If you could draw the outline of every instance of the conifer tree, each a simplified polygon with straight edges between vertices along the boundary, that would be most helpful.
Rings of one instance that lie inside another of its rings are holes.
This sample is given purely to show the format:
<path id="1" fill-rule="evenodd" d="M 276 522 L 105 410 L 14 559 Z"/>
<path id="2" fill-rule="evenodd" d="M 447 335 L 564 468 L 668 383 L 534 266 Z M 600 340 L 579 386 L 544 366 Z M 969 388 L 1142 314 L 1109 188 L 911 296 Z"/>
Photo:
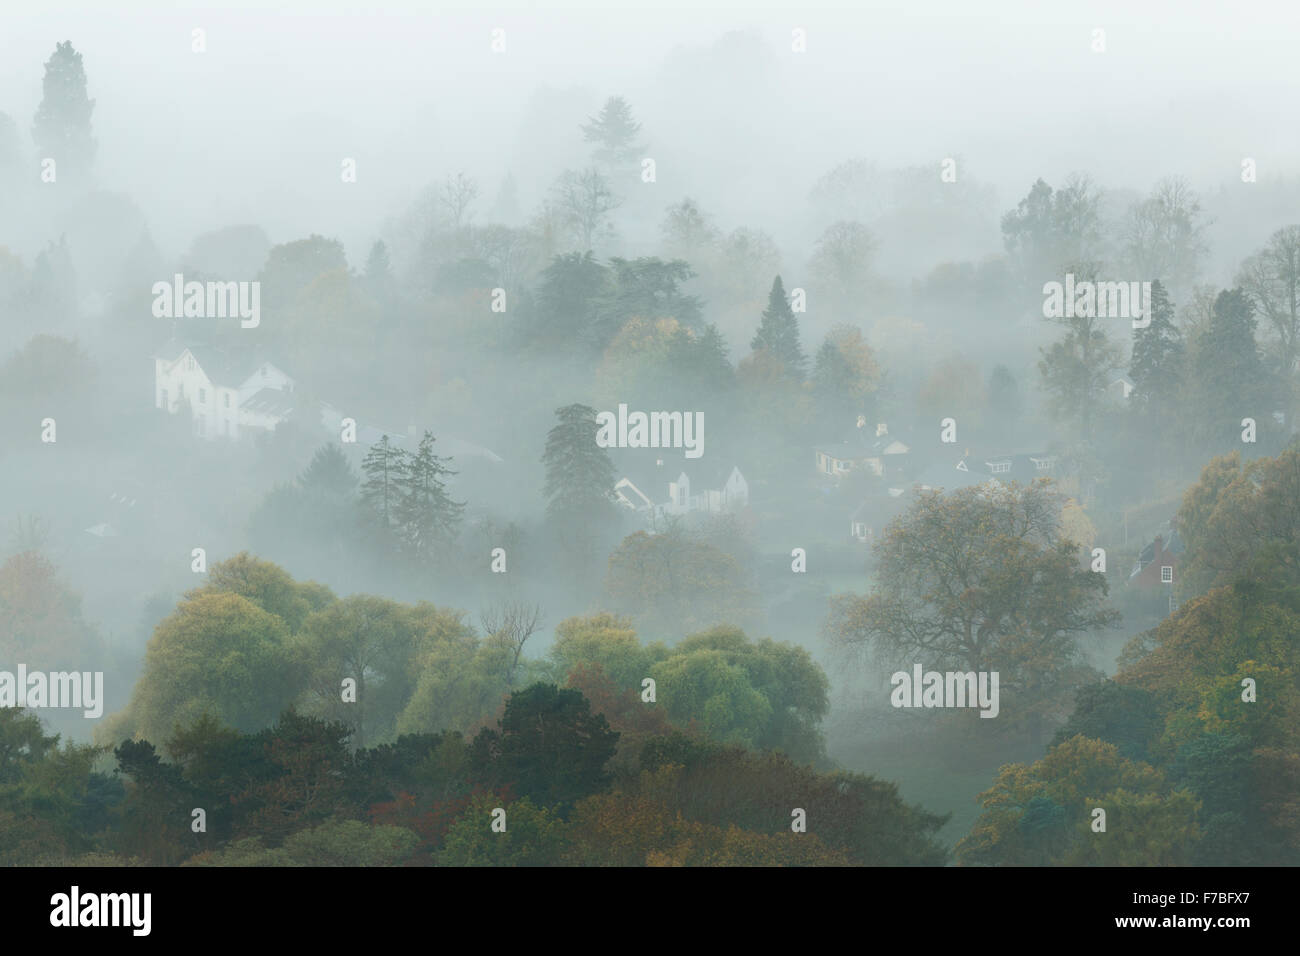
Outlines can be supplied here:
<path id="1" fill-rule="evenodd" d="M 96 151 L 96 142 L 91 131 L 91 117 L 96 102 L 87 96 L 87 80 L 80 53 L 67 41 L 56 45 L 56 50 L 46 63 L 43 81 L 43 95 L 34 118 L 33 138 L 43 158 L 52 158 L 57 162 L 56 171 L 61 174 L 65 172 L 78 176 L 88 172 Z"/>
<path id="2" fill-rule="evenodd" d="M 782 362 L 788 375 L 799 380 L 804 379 L 805 357 L 800 345 L 797 322 L 784 289 L 780 275 L 774 279 L 769 295 L 768 307 L 763 313 L 759 327 L 750 346 L 755 352 L 766 350 Z"/>
<path id="3" fill-rule="evenodd" d="M 362 469 L 365 479 L 361 487 L 362 500 L 381 528 L 387 531 L 393 530 L 397 521 L 397 506 L 400 499 L 399 484 L 408 467 L 408 453 L 393 444 L 385 434 L 379 442 L 371 446 L 362 463 Z"/>
<path id="4" fill-rule="evenodd" d="M 433 452 L 435 438 L 426 429 L 415 453 L 408 458 L 405 469 L 396 479 L 398 494 L 394 511 L 403 544 L 418 560 L 427 561 L 435 556 L 439 546 L 455 539 L 466 503 L 454 501 L 445 489 L 445 479 L 457 473 L 446 466 L 451 459 L 437 456 Z"/>

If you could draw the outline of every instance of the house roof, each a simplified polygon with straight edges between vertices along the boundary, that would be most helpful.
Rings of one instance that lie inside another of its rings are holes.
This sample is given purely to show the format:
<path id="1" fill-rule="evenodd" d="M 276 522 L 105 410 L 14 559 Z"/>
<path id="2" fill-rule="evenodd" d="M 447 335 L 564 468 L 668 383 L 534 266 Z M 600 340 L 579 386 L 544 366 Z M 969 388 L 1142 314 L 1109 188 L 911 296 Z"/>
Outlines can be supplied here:
<path id="1" fill-rule="evenodd" d="M 918 475 L 915 483 L 923 487 L 950 490 L 978 485 L 992 477 L 984 468 L 975 466 L 969 458 L 961 458 L 952 463 L 931 465 Z"/>
<path id="2" fill-rule="evenodd" d="M 230 349 L 197 342 L 186 342 L 172 338 L 155 352 L 155 357 L 174 362 L 188 350 L 213 384 L 234 388 L 243 384 L 263 365 L 268 363 L 280 368 L 280 364 L 274 361 L 261 350 L 252 348 Z"/>
<path id="3" fill-rule="evenodd" d="M 240 404 L 240 409 L 281 418 L 288 417 L 294 410 L 294 399 L 292 394 L 283 390 L 268 388 L 262 388 Z"/>
<path id="4" fill-rule="evenodd" d="M 633 449 L 621 451 L 614 460 L 617 479 L 627 478 L 644 494 L 657 503 L 669 500 L 668 486 L 685 473 L 691 486 L 692 493 L 723 488 L 734 470 L 739 469 L 743 476 L 744 470 L 730 458 L 704 456 L 698 459 L 687 459 L 681 449 Z"/>

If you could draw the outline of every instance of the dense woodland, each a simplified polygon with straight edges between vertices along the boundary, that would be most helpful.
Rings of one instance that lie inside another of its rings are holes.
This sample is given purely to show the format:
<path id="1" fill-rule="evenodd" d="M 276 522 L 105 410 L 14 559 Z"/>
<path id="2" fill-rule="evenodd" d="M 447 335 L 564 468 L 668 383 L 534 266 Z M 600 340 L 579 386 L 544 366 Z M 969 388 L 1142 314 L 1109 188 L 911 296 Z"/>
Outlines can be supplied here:
<path id="1" fill-rule="evenodd" d="M 811 174 L 799 188 L 752 198 L 749 224 L 711 213 L 708 190 L 688 195 L 646 177 L 645 156 L 674 156 L 674 130 L 642 119 L 628 96 L 533 101 L 565 146 L 569 166 L 505 172 L 439 171 L 354 249 L 314 225 L 280 236 L 252 221 L 193 230 L 183 248 L 160 247 L 138 200 L 96 174 L 98 103 L 89 51 L 60 42 L 45 62 L 41 103 L 29 123 L 0 112 L 0 487 L 0 667 L 105 672 L 106 716 L 0 706 L 0 863 L 218 866 L 1252 865 L 1300 863 L 1300 179 L 1229 169 L 1220 184 L 1157 176 L 1144 192 L 1102 186 L 1084 174 L 1030 182 L 1008 203 L 955 159 L 899 168 L 849 155 Z M 256 355 L 292 372 L 294 411 L 271 430 L 235 441 L 195 434 L 189 404 L 172 413 L 150 400 L 157 357 L 178 340 L 223 356 Z M 743 509 L 646 516 L 615 497 L 615 483 L 669 453 L 599 447 L 596 415 L 619 405 L 703 413 L 706 469 L 676 455 L 667 466 L 748 480 Z M 888 675 L 913 668 L 1000 673 L 1001 713 L 891 708 Z M 260 282 L 261 323 L 155 316 L 153 284 L 186 279 Z M 1091 315 L 1045 318 L 1043 285 L 1069 274 L 1081 281 L 1150 281 L 1149 323 Z M 907 443 L 896 471 L 822 475 L 816 451 L 872 434 Z M 1031 453 L 1056 464 L 1043 478 L 956 483 L 955 463 Z M 1134 583 L 1153 536 L 1181 542 L 1176 574 L 1166 587 Z M 719 65 L 768 62 L 761 41 L 730 34 L 714 50 Z M 364 425 L 362 442 L 320 422 L 321 402 Z"/>

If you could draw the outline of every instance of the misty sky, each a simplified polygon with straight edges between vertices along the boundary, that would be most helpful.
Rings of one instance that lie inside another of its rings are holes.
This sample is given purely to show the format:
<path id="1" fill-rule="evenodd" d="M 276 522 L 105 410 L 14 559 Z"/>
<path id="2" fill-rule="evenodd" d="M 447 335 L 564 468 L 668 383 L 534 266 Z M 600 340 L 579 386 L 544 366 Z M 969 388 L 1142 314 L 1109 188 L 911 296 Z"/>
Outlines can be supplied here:
<path id="1" fill-rule="evenodd" d="M 955 2 L 847 3 L 664 2 L 645 3 L 389 2 L 379 11 L 365 2 L 257 0 L 209 5 L 141 0 L 119 3 L 4 0 L 0 48 L 0 109 L 15 117 L 28 146 L 45 62 L 57 42 L 69 38 L 84 56 L 98 139 L 97 178 L 139 202 L 164 253 L 180 253 L 198 232 L 236 222 L 259 222 L 277 243 L 314 232 L 342 237 L 354 265 L 391 215 L 429 183 L 456 169 L 472 170 L 483 184 L 482 221 L 507 170 L 516 174 L 522 211 L 529 213 L 562 164 L 578 164 L 586 153 L 577 126 L 612 93 L 630 98 L 656 160 L 664 204 L 725 182 L 732 188 L 709 199 L 723 224 L 782 229 L 817 177 L 842 159 L 862 154 L 887 165 L 937 162 L 945 156 L 961 156 L 962 172 L 997 186 L 1001 209 L 1011 207 L 1038 175 L 1055 182 L 1080 169 L 1105 185 L 1144 192 L 1165 175 L 1183 175 L 1204 189 L 1235 179 L 1242 156 L 1257 159 L 1260 179 L 1293 178 L 1300 165 L 1300 128 L 1285 118 L 1300 86 L 1293 50 L 1300 6 L 1292 3 L 1000 2 L 981 12 Z M 714 45 L 730 30 L 756 34 L 766 47 L 732 56 Z M 358 160 L 358 183 L 344 186 L 338 177 L 342 157 Z M 791 53 L 790 30 L 808 30 L 808 53 Z M 506 54 L 489 50 L 493 27 L 507 30 Z M 190 51 L 194 27 L 207 30 L 207 53 Z M 1106 29 L 1107 53 L 1091 52 L 1091 30 Z"/>

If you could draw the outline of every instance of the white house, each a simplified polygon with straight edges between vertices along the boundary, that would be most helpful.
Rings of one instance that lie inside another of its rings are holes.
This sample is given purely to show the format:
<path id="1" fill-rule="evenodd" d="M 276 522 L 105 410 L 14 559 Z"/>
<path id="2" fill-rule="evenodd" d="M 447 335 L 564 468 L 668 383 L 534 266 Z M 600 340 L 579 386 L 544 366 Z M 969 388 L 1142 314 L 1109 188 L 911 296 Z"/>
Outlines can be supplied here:
<path id="1" fill-rule="evenodd" d="M 155 357 L 155 407 L 176 415 L 188 404 L 195 434 L 208 439 L 225 438 L 236 439 L 247 433 L 272 430 L 292 414 L 294 380 L 270 361 L 250 355 L 234 355 L 218 348 L 170 342 Z"/>
<path id="2" fill-rule="evenodd" d="M 653 465 L 625 471 L 613 489 L 616 500 L 626 508 L 653 516 L 705 513 L 716 514 L 737 512 L 748 506 L 749 496 L 748 483 L 737 466 L 732 465 L 729 471 L 713 470 L 698 461 L 687 462 L 684 468 L 680 460 L 657 457 Z"/>

